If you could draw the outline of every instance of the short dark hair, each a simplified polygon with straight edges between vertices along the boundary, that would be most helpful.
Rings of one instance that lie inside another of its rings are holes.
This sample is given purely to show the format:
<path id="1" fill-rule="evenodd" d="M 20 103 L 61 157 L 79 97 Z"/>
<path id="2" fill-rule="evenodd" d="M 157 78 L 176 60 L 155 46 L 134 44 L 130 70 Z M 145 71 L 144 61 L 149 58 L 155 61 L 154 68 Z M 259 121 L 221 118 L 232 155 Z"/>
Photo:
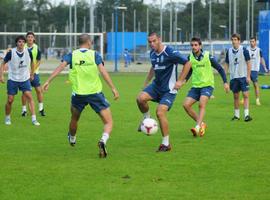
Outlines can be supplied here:
<path id="1" fill-rule="evenodd" d="M 191 40 L 191 42 L 198 42 L 199 45 L 202 45 L 201 39 L 198 37 L 193 37 Z"/>
<path id="2" fill-rule="evenodd" d="M 160 37 L 160 34 L 156 32 L 150 32 L 148 35 L 148 37 L 156 35 L 158 37 Z"/>
<path id="3" fill-rule="evenodd" d="M 18 36 L 17 36 L 15 40 L 16 45 L 19 40 L 24 40 L 24 42 L 26 42 L 26 38 L 22 35 Z"/>
<path id="4" fill-rule="evenodd" d="M 257 38 L 254 36 L 250 38 L 250 40 L 254 40 L 257 41 Z"/>
<path id="5" fill-rule="evenodd" d="M 26 35 L 26 37 L 29 35 L 33 35 L 35 38 L 35 36 L 34 32 L 30 31 L 28 31 Z"/>
<path id="6" fill-rule="evenodd" d="M 240 42 L 241 38 L 240 34 L 236 33 L 234 33 L 233 35 L 232 33 L 231 39 L 233 38 L 237 38 Z"/>
<path id="7" fill-rule="evenodd" d="M 91 39 L 89 35 L 87 34 L 82 34 L 79 36 L 78 43 L 79 41 L 79 45 L 85 44 L 86 42 L 90 40 L 91 42 Z"/>

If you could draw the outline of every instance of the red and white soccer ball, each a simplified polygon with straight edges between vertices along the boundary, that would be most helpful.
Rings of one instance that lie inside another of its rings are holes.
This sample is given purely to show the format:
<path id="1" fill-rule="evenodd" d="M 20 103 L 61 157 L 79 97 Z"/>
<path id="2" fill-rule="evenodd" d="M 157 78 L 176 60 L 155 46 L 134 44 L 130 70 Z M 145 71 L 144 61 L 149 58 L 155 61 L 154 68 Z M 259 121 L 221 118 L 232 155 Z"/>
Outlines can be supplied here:
<path id="1" fill-rule="evenodd" d="M 148 118 L 144 119 L 141 125 L 141 128 L 142 132 L 146 134 L 147 135 L 152 135 L 156 133 L 157 133 L 158 129 L 158 124 L 156 120 L 151 118 Z"/>

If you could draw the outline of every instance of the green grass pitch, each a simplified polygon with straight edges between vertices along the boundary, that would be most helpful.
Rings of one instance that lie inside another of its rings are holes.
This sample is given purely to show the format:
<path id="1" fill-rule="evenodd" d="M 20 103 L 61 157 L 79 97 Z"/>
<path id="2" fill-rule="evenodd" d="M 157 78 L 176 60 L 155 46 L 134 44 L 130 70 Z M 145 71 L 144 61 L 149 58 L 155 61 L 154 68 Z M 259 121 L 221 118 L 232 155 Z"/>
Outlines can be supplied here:
<path id="1" fill-rule="evenodd" d="M 111 105 L 114 121 L 114 127 L 112 135 L 107 145 L 109 154 L 106 159 L 98 159 L 98 152 L 97 143 L 101 136 L 102 124 L 97 115 L 89 107 L 84 111 L 80 120 L 76 145 L 73 149 L 68 143 L 67 138 L 68 123 L 70 118 L 69 110 L 71 89 L 70 84 L 66 84 L 67 76 L 60 76 L 56 78 L 45 95 L 45 107 L 47 116 L 43 118 L 37 116 L 42 126 L 34 127 L 31 123 L 30 116 L 22 119 L 21 115 L 20 96 L 16 96 L 12 112 L 12 125 L 8 127 L 4 123 L 4 107 L 6 100 L 6 85 L 0 85 L 0 187 L 0 200 L 33 199 L 43 200 L 48 199 L 64 200 L 71 199 L 114 199 L 118 200 L 125 199 L 154 199 L 213 199 L 217 200 L 224 199 L 256 199 L 265 200 L 270 199 L 270 130 L 268 126 L 270 119 L 270 90 L 261 90 L 261 107 L 256 106 L 253 86 L 251 89 L 250 112 L 254 120 L 248 123 L 243 122 L 243 108 L 241 108 L 241 121 L 233 122 L 229 121 L 233 115 L 233 103 L 232 94 L 225 94 L 220 77 L 216 76 L 216 88 L 214 92 L 215 98 L 208 103 L 205 121 L 209 124 L 206 134 L 203 138 L 193 138 L 189 130 L 195 124 L 185 113 L 182 107 L 182 103 L 190 87 L 190 83 L 183 88 L 179 93 L 172 109 L 168 114 L 172 151 L 167 153 L 155 153 L 161 141 L 160 130 L 156 135 L 148 137 L 136 131 L 141 115 L 137 108 L 135 100 L 142 87 L 146 74 L 116 74 L 110 74 L 120 93 L 120 101 L 113 101 L 111 92 L 104 83 L 104 92 Z M 259 78 L 261 84 L 270 84 L 269 77 L 265 76 Z M 151 103 L 151 112 L 154 117 L 156 104 Z M 49 76 L 43 75 L 43 81 Z"/>

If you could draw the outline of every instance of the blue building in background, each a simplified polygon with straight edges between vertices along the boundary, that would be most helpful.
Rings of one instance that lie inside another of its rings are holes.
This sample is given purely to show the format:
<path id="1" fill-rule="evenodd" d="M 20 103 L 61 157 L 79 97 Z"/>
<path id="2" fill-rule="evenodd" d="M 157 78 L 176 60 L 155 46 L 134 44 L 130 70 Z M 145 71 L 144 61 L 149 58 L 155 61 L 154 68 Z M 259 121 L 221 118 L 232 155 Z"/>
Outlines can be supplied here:
<path id="1" fill-rule="evenodd" d="M 261 48 L 263 52 L 263 56 L 266 62 L 266 64 L 269 70 L 270 64 L 270 11 L 268 10 L 264 10 L 266 11 L 260 11 L 259 16 L 259 47 Z"/>
<path id="2" fill-rule="evenodd" d="M 123 54 L 125 49 L 127 49 L 131 55 L 133 55 L 135 49 L 135 53 L 141 53 L 146 50 L 147 42 L 147 33 L 145 32 L 135 32 L 137 33 L 129 32 L 124 32 L 124 34 L 121 32 L 117 32 L 117 44 L 115 44 L 115 34 L 114 32 L 111 32 L 107 33 L 107 39 L 106 37 L 107 43 L 106 56 L 106 60 L 114 60 L 115 52 L 115 45 L 117 45 L 117 56 L 119 60 L 121 58 Z"/>

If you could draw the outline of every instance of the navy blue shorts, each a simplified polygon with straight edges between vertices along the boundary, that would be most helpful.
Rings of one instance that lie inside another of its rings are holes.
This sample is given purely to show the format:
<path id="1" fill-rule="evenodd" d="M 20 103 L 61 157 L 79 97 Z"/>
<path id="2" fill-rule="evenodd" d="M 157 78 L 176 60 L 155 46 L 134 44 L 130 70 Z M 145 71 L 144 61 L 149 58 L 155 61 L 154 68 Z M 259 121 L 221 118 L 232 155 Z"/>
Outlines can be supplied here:
<path id="1" fill-rule="evenodd" d="M 176 97 L 176 94 L 174 94 L 167 92 L 163 92 L 159 91 L 157 87 L 155 85 L 151 84 L 147 86 L 143 91 L 147 93 L 152 97 L 152 101 L 156 102 L 160 104 L 168 106 L 168 111 L 171 108 Z"/>
<path id="2" fill-rule="evenodd" d="M 89 104 L 93 110 L 97 113 L 100 113 L 102 109 L 103 110 L 109 107 L 110 105 L 109 103 L 106 99 L 103 93 L 99 93 L 87 95 L 78 95 L 76 94 L 72 95 L 71 99 L 71 103 L 73 107 L 74 107 L 80 112 L 82 112 L 86 105 L 87 106 Z"/>
<path id="3" fill-rule="evenodd" d="M 206 86 L 208 87 L 197 88 L 193 88 L 193 86 L 189 91 L 187 97 L 191 97 L 193 99 L 197 101 L 199 101 L 201 96 L 206 96 L 210 98 L 213 92 L 214 88 L 210 86 Z"/>
<path id="4" fill-rule="evenodd" d="M 251 71 L 251 77 L 250 75 L 252 82 L 256 83 L 254 82 L 258 82 L 258 72 L 256 71 Z"/>
<path id="5" fill-rule="evenodd" d="M 31 82 L 31 86 L 34 87 L 39 87 L 40 85 L 40 79 L 39 74 L 34 74 L 34 78 Z"/>
<path id="6" fill-rule="evenodd" d="M 18 89 L 23 92 L 30 91 L 31 91 L 31 87 L 30 80 L 24 81 L 25 82 L 20 82 L 9 80 L 7 82 L 7 91 L 8 95 L 16 95 L 18 91 Z"/>
<path id="7" fill-rule="evenodd" d="M 246 80 L 246 77 L 242 77 L 244 78 L 236 78 L 231 80 L 230 83 L 230 88 L 233 93 L 237 93 L 241 91 L 244 92 L 248 91 L 249 89 L 249 85 Z"/>

